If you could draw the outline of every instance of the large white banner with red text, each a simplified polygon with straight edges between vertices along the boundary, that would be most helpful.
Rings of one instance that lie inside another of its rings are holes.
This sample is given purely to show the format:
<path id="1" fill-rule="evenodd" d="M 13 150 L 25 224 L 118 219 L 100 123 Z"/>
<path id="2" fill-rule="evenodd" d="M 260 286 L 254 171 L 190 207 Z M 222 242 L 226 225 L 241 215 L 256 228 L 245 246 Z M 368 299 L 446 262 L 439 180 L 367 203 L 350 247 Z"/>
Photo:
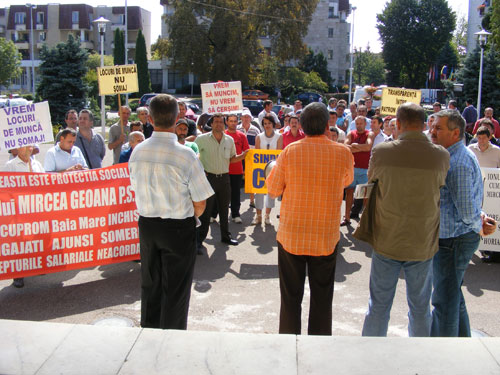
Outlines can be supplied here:
<path id="1" fill-rule="evenodd" d="M 0 173 L 0 279 L 5 279 L 57 272 L 139 259 L 138 215 L 126 163 L 112 167 L 67 173 Z"/>

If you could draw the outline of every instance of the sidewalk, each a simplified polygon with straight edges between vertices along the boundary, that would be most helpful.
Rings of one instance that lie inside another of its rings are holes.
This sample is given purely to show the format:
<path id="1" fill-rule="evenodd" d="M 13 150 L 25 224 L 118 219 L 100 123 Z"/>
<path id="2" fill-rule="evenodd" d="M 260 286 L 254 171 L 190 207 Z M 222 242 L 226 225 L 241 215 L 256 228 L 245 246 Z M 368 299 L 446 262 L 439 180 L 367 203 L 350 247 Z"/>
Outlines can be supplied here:
<path id="1" fill-rule="evenodd" d="M 500 374 L 500 338 L 473 338 L 469 339 L 328 337 L 191 331 L 165 331 L 148 329 L 0 320 L 0 374 L 187 374 L 191 375 L 206 374 L 336 374 L 384 374 Z"/>

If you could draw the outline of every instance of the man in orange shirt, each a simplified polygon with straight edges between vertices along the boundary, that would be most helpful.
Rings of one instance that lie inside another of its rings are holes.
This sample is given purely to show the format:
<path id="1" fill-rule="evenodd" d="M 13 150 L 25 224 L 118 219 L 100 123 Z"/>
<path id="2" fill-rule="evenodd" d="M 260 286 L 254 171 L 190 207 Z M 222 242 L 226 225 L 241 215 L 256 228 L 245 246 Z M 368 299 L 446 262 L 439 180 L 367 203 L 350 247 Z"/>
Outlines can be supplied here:
<path id="1" fill-rule="evenodd" d="M 346 146 L 331 141 L 324 135 L 328 125 L 329 115 L 325 105 L 321 103 L 311 103 L 302 111 L 300 119 L 306 138 L 288 145 L 280 155 L 275 166 L 267 179 L 268 192 L 271 197 L 277 197 L 283 194 L 277 238 L 281 301 L 279 333 L 301 334 L 301 305 L 307 266 L 311 294 L 310 303 L 308 335 L 332 335 L 332 304 L 337 250 L 335 251 L 340 235 L 340 211 L 343 195 L 343 189 L 353 181 L 354 171 L 354 162 L 352 154 Z"/>

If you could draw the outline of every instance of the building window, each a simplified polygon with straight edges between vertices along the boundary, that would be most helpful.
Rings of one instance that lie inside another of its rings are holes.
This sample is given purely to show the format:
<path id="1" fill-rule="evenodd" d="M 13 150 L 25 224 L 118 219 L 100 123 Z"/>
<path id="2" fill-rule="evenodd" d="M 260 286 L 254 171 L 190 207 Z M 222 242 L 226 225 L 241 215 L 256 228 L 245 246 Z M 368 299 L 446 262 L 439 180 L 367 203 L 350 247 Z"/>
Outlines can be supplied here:
<path id="1" fill-rule="evenodd" d="M 181 89 L 189 85 L 189 75 L 187 74 L 183 74 L 179 72 L 169 70 L 168 75 L 168 89 Z"/>
<path id="2" fill-rule="evenodd" d="M 23 12 L 16 12 L 15 15 L 15 24 L 25 24 L 25 22 L 26 14 Z"/>
<path id="3" fill-rule="evenodd" d="M 328 18 L 332 19 L 333 17 L 334 19 L 334 14 L 335 8 L 332 6 L 330 6 L 328 12 Z"/>
<path id="4" fill-rule="evenodd" d="M 333 50 L 328 50 L 327 56 L 328 60 L 333 60 Z"/>
<path id="5" fill-rule="evenodd" d="M 46 32 L 43 31 L 39 33 L 39 41 L 42 42 L 46 40 Z"/>
<path id="6" fill-rule="evenodd" d="M 36 23 L 39 24 L 44 24 L 44 13 L 42 12 L 37 12 Z"/>
<path id="7" fill-rule="evenodd" d="M 328 28 L 328 38 L 333 38 L 334 36 L 334 29 L 332 28 Z"/>
<path id="8" fill-rule="evenodd" d="M 125 16 L 124 14 L 120 14 L 118 20 L 119 18 L 118 24 L 123 25 L 125 25 Z"/>
<path id="9" fill-rule="evenodd" d="M 73 11 L 72 14 L 72 23 L 75 24 L 79 23 L 79 11 Z"/>

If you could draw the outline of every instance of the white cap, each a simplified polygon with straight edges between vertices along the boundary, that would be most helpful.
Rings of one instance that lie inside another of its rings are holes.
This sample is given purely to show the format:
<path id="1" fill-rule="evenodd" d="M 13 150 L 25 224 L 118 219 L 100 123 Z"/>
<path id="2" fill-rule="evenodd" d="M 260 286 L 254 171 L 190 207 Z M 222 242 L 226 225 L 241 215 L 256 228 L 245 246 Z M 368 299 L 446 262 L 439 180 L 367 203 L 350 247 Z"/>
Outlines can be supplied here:
<path id="1" fill-rule="evenodd" d="M 250 110 L 246 109 L 244 109 L 241 116 L 243 117 L 243 116 L 247 115 L 253 118 L 252 114 L 251 114 Z"/>

